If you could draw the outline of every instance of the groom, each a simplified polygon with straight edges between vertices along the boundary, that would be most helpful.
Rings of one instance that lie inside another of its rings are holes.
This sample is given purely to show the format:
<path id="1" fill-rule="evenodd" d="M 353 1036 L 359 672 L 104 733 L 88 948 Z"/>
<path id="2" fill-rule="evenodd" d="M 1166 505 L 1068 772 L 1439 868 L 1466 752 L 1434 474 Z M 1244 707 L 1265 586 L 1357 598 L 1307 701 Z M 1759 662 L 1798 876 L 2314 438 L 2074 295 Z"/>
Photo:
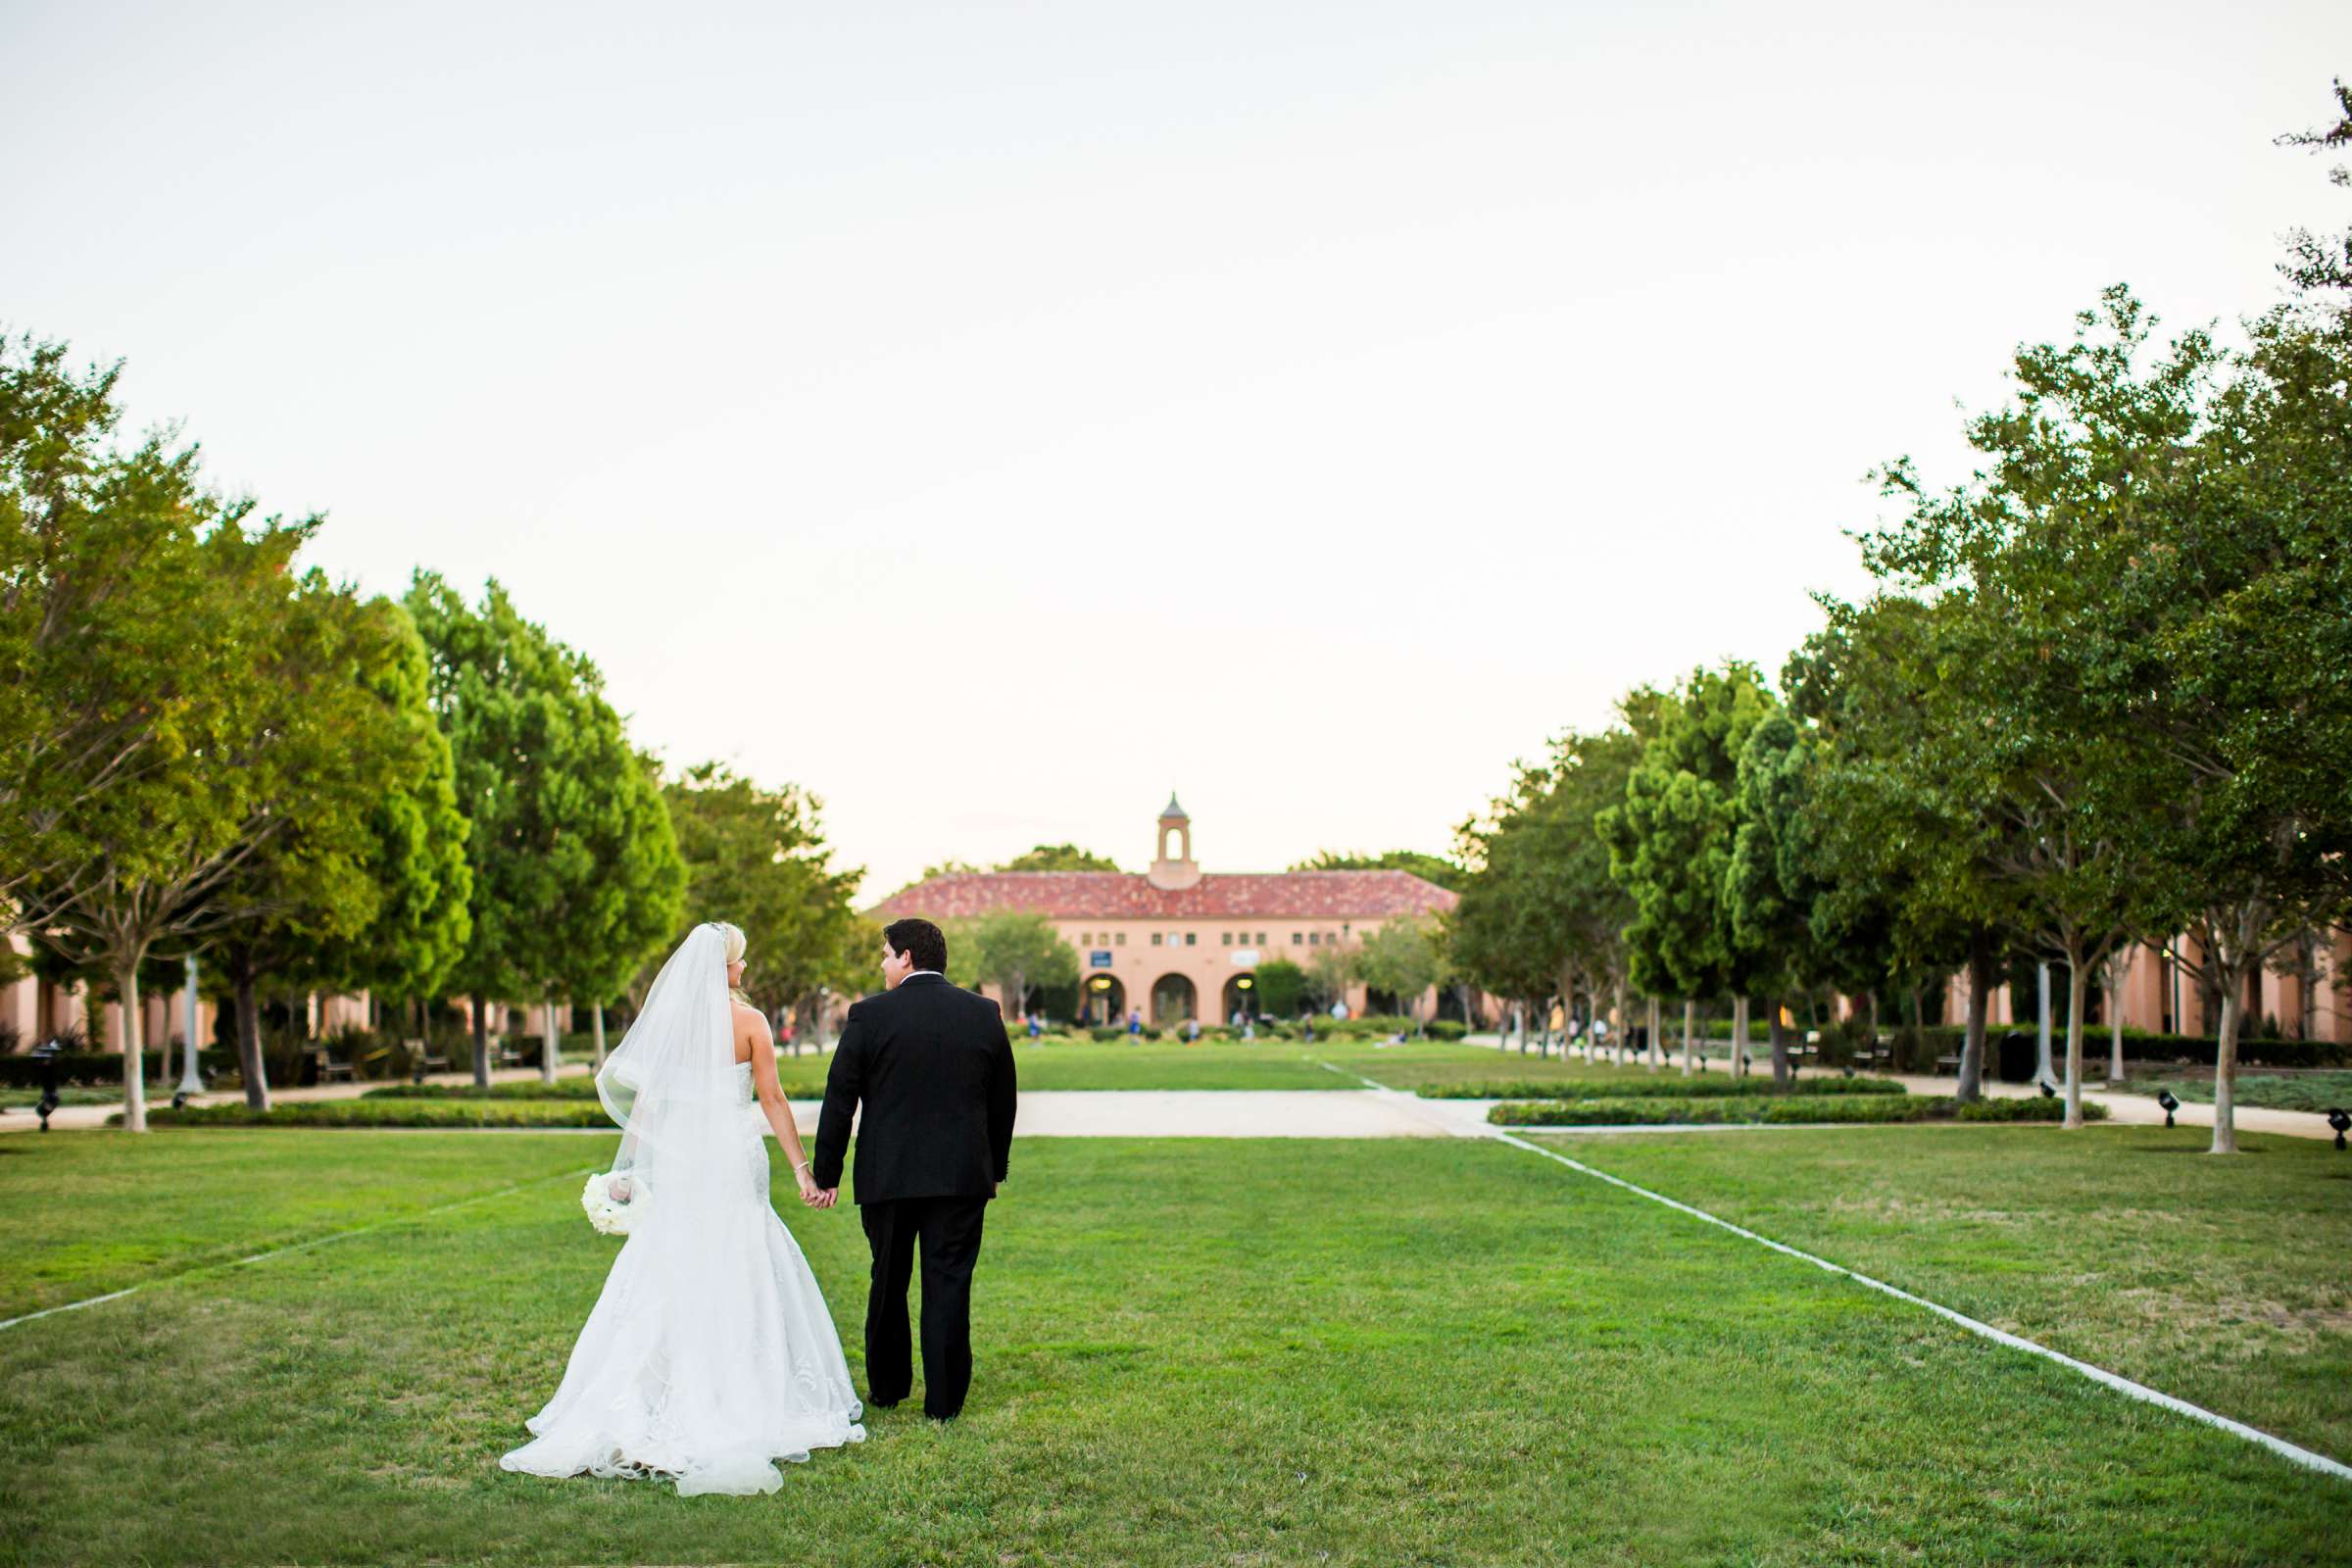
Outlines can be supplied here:
<path id="1" fill-rule="evenodd" d="M 886 991 L 851 1006 L 829 1073 L 811 1165 L 819 1207 L 835 1202 L 854 1117 L 860 1105 L 854 1191 L 873 1257 L 864 1338 L 869 1403 L 887 1409 L 905 1398 L 912 1386 L 906 1294 L 918 1241 L 922 1259 L 921 1335 L 926 1415 L 945 1422 L 959 1414 L 971 1378 L 970 1290 L 986 1206 L 1006 1175 L 1016 1098 L 1014 1061 L 999 1004 L 945 980 L 946 937 L 931 921 L 907 917 L 885 927 L 881 965 Z"/>

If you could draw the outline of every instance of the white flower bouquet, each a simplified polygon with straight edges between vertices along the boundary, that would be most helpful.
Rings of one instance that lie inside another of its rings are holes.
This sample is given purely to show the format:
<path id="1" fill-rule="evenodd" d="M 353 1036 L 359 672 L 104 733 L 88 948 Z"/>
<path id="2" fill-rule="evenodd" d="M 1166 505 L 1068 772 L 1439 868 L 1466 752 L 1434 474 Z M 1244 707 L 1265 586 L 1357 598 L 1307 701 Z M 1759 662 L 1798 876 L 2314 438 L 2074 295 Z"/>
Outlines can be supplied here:
<path id="1" fill-rule="evenodd" d="M 626 1237 L 650 1202 L 651 1191 L 643 1176 L 635 1173 L 600 1172 L 589 1176 L 582 1195 L 582 1205 L 593 1228 L 601 1234 Z"/>

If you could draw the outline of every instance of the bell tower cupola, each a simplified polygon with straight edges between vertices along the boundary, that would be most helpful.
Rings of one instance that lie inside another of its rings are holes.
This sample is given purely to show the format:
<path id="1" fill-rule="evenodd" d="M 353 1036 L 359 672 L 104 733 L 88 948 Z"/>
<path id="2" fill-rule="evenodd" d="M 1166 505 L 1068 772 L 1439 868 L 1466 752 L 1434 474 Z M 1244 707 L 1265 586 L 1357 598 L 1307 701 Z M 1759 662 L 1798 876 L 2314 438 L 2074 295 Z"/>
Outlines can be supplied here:
<path id="1" fill-rule="evenodd" d="M 1146 877 L 1152 886 L 1174 892 L 1192 887 L 1200 880 L 1201 873 L 1192 855 L 1189 818 L 1172 791 L 1169 802 L 1158 816 L 1155 857 Z M 1177 845 L 1176 853 L 1171 854 L 1171 838 Z"/>

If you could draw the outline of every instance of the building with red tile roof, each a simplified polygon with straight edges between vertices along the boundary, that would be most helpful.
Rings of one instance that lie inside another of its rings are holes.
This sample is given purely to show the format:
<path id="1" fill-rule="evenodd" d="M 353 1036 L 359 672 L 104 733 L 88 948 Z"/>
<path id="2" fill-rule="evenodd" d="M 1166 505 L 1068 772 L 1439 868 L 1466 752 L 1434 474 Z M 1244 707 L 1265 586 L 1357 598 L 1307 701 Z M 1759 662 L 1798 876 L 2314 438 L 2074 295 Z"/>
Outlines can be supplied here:
<path id="1" fill-rule="evenodd" d="M 1408 871 L 1344 870 L 1204 874 L 1193 858 L 1189 817 L 1173 795 L 1157 821 L 1157 853 L 1148 872 L 970 872 L 937 875 L 893 894 L 870 912 L 883 921 L 914 914 L 946 923 L 1008 909 L 1045 915 L 1079 954 L 1084 1009 L 1092 1022 L 1122 1020 L 1133 1009 L 1154 1026 L 1254 1010 L 1252 975 L 1259 964 L 1281 956 L 1306 967 L 1328 949 L 1349 950 L 1389 919 L 1430 916 L 1453 908 L 1457 895 Z M 1363 1011 L 1368 998 L 1361 983 L 1350 983 L 1347 999 L 1350 1011 Z M 1430 1016 L 1437 999 L 1425 994 L 1421 1016 Z"/>

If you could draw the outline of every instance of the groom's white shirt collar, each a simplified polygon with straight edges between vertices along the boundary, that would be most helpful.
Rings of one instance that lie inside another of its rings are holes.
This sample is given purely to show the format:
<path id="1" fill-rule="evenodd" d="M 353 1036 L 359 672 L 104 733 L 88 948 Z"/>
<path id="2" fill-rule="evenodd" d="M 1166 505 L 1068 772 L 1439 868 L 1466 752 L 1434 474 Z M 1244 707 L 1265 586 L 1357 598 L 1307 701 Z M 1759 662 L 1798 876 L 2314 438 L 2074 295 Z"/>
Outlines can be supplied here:
<path id="1" fill-rule="evenodd" d="M 904 979 L 907 980 L 923 976 L 940 977 L 945 978 L 941 971 L 918 969 L 908 973 Z"/>

